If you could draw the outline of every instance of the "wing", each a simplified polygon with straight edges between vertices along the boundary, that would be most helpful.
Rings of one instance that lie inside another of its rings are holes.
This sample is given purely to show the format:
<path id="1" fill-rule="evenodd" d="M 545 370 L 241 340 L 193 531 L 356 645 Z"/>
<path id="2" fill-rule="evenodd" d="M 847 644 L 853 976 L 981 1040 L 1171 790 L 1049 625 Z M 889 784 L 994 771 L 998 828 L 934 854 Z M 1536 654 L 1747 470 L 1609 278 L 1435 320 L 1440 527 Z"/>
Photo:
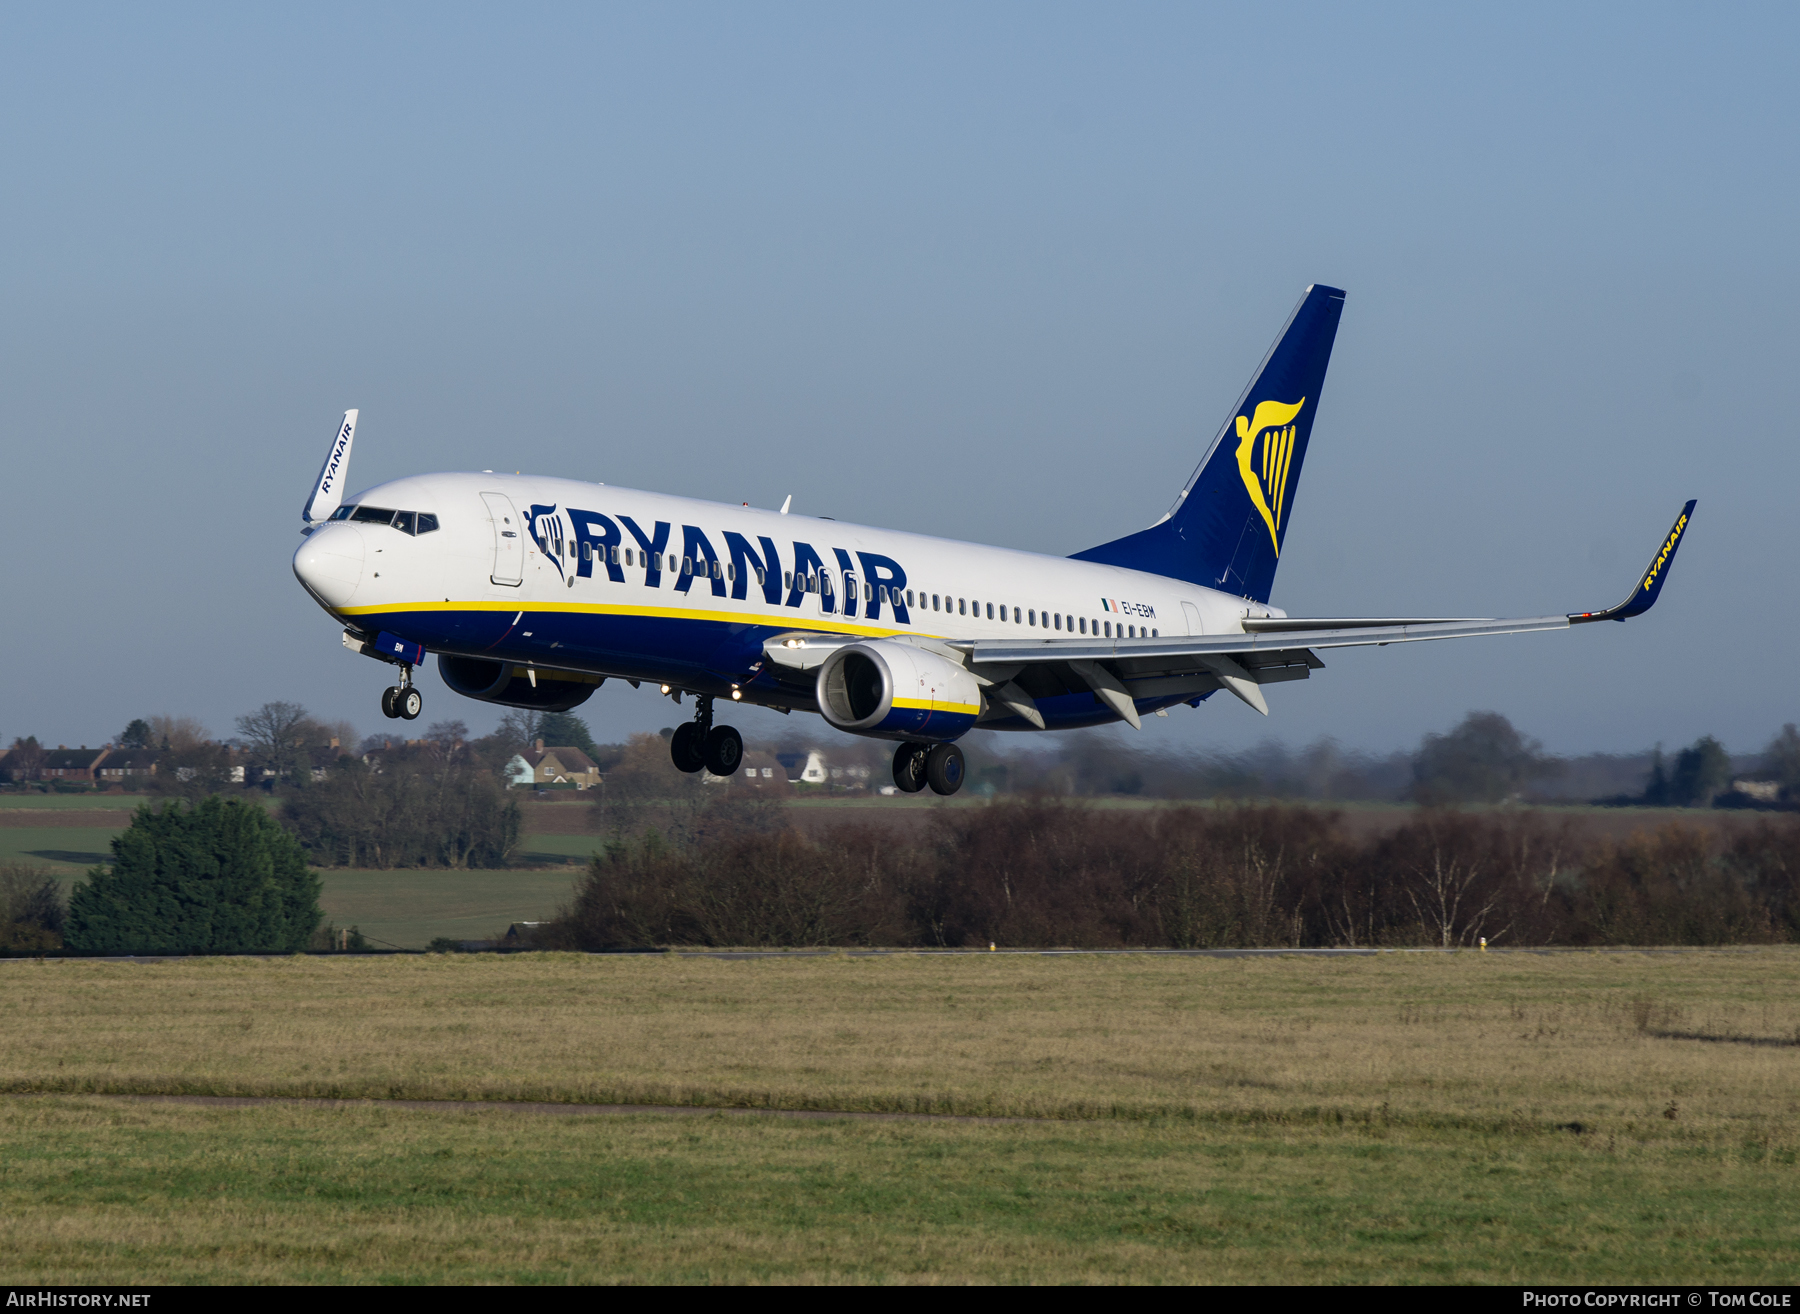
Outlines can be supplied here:
<path id="1" fill-rule="evenodd" d="M 1324 665 L 1312 650 L 1559 630 L 1599 620 L 1625 620 L 1649 610 L 1657 600 L 1696 504 L 1689 500 L 1626 600 L 1604 611 L 1505 619 L 1469 618 L 1279 618 L 1246 620 L 1243 634 L 1142 639 L 1065 639 L 955 643 L 976 668 L 1021 666 L 1060 661 L 1132 724 L 1138 723 L 1132 699 L 1225 688 L 1266 715 L 1260 684 L 1302 678 Z"/>

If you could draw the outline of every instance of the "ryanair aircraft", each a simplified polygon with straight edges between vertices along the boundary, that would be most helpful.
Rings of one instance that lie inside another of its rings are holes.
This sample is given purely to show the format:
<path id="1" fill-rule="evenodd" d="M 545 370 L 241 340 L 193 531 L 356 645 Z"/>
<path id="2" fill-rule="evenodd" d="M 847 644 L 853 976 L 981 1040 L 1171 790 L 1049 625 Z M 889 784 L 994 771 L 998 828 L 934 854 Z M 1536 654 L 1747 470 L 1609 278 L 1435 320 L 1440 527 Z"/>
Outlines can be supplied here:
<path id="1" fill-rule="evenodd" d="M 1526 618 L 1293 618 L 1269 602 L 1343 304 L 1342 290 L 1310 286 L 1171 510 L 1152 526 L 1065 559 L 777 512 L 576 481 L 489 472 L 415 475 L 341 498 L 358 412 L 347 411 L 303 513 L 306 524 L 292 567 L 307 591 L 343 627 L 346 647 L 399 668 L 381 703 L 386 716 L 416 719 L 423 705 L 412 671 L 434 652 L 443 681 L 459 695 L 507 706 L 561 712 L 583 703 L 609 678 L 654 685 L 677 702 L 691 696 L 695 715 L 672 736 L 671 754 L 682 771 L 732 775 L 743 752 L 739 732 L 714 720 L 721 701 L 817 713 L 841 731 L 899 742 L 892 772 L 901 790 L 955 793 L 966 771 L 957 741 L 973 727 L 1030 732 L 1128 722 L 1225 691 L 1266 715 L 1265 686 L 1311 677 L 1322 649 L 1550 630 L 1641 615 L 1656 602 L 1695 504 L 1690 500 L 1624 603 L 1605 611 Z"/>

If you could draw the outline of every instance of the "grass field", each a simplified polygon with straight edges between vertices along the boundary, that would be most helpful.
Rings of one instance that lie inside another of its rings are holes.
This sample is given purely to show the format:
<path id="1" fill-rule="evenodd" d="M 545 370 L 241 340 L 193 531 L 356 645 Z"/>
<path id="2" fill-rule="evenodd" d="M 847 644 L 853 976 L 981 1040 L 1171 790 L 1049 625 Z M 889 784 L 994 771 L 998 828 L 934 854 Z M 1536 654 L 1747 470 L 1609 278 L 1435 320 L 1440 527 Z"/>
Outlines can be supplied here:
<path id="1" fill-rule="evenodd" d="M 561 956 L 207 960 L 138 965 L 64 961 L 0 963 L 0 1090 L 40 1094 L 0 1100 L 0 1277 L 9 1282 L 483 1280 L 1792 1282 L 1800 1272 L 1800 951 L 1383 956 L 1370 959 L 969 956 L 757 959 Z M 582 1101 L 1018 1116 L 1032 1123 L 868 1122 L 269 1106 L 229 1109 L 105 1102 L 95 1092 Z"/>

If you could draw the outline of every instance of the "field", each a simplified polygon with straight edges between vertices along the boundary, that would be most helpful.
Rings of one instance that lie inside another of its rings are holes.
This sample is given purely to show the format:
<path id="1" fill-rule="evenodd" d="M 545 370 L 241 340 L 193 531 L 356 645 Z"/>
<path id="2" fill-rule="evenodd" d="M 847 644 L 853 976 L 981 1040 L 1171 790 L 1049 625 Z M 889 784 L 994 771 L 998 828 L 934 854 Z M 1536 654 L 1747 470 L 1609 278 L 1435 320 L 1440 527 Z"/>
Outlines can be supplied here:
<path id="1" fill-rule="evenodd" d="M 1 965 L 0 1274 L 14 1283 L 165 1281 L 961 1281 L 1792 1282 L 1800 1271 L 1800 951 L 1383 956 L 1368 958 L 975 955 L 718 959 L 681 955 L 189 960 L 142 966 L 66 960 Z M 356 1104 L 207 1107 L 109 1099 L 108 1094 L 642 1103 L 716 1111 L 621 1116 Z M 797 1119 L 716 1109 L 932 1115 L 1020 1121 Z"/>

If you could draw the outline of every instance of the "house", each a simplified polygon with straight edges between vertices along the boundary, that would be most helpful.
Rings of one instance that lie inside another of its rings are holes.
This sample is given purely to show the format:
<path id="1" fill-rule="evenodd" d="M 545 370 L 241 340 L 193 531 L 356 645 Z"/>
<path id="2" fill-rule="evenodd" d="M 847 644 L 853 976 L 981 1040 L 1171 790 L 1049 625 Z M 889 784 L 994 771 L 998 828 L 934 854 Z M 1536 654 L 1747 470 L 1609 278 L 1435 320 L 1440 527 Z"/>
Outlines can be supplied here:
<path id="1" fill-rule="evenodd" d="M 797 753 L 781 754 L 781 760 L 788 768 L 790 778 L 794 783 L 826 787 L 830 789 L 867 789 L 871 774 L 869 767 L 854 764 L 839 766 L 829 764 L 821 750 L 813 749 L 802 755 Z"/>
<path id="2" fill-rule="evenodd" d="M 703 773 L 703 783 L 714 784 L 729 781 L 740 782 L 758 789 L 783 790 L 790 784 L 789 772 L 773 755 L 761 752 L 746 752 L 742 758 L 738 772 L 730 777 L 716 777 L 709 772 Z"/>
<path id="3" fill-rule="evenodd" d="M 144 780 L 156 775 L 158 762 L 162 755 L 159 751 L 150 749 L 116 749 L 109 751 L 99 768 L 98 775 L 102 782 L 112 784 L 124 784 L 131 780 Z"/>
<path id="4" fill-rule="evenodd" d="M 1746 779 L 1738 779 L 1731 782 L 1731 791 L 1739 793 L 1760 802 L 1779 802 L 1782 786 L 1779 781 L 1770 781 Z"/>
<path id="5" fill-rule="evenodd" d="M 512 757 L 502 771 L 508 785 L 535 786 L 572 785 L 578 789 L 598 787 L 601 777 L 598 768 L 585 752 L 575 747 L 546 747 L 541 739 L 533 747 Z"/>
<path id="6" fill-rule="evenodd" d="M 57 749 L 46 752 L 41 773 L 42 779 L 75 782 L 92 782 L 97 779 L 96 771 L 107 757 L 109 750 L 80 748 L 76 750 L 70 750 L 60 744 Z"/>

